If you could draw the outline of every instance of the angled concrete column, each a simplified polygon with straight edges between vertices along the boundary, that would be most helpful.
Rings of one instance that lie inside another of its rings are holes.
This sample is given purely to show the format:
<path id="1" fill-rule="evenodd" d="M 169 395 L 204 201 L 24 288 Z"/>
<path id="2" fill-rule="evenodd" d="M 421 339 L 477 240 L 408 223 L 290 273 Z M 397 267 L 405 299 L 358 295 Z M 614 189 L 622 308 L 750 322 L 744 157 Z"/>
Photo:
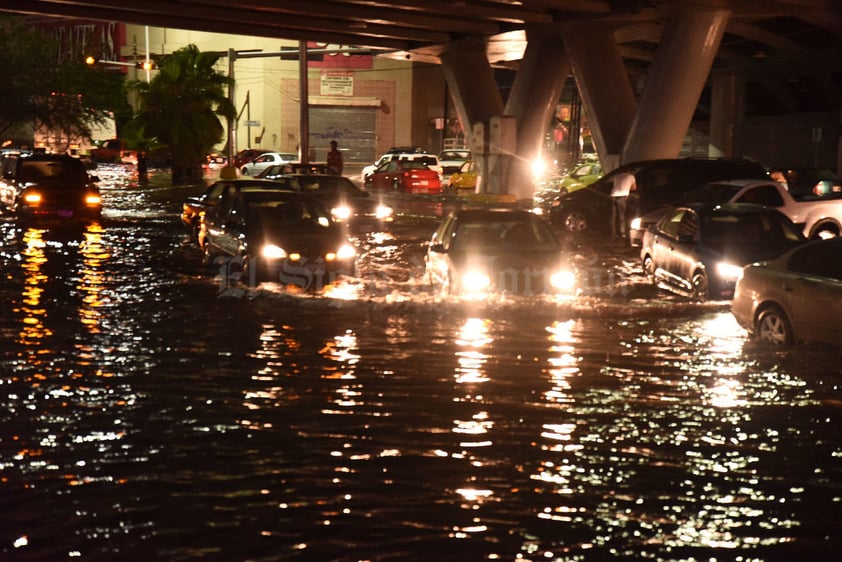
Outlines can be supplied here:
<path id="1" fill-rule="evenodd" d="M 487 123 L 492 116 L 503 115 L 503 102 L 492 69 L 488 60 L 484 41 L 478 39 L 452 43 L 441 56 L 442 69 L 457 112 L 466 131 L 470 131 L 471 126 L 475 123 Z"/>
<path id="2" fill-rule="evenodd" d="M 680 8 L 669 17 L 630 131 L 621 156 L 621 162 L 660 158 L 672 158 L 678 155 L 698 101 L 705 84 L 730 15 L 730 11 L 695 7 Z"/>
<path id="3" fill-rule="evenodd" d="M 634 118 L 635 108 L 634 94 L 616 42 L 613 35 L 613 28 L 604 24 L 582 24 L 564 31 L 564 41 L 579 91 L 584 105 L 595 146 L 604 166 L 609 170 L 615 167 Z"/>
<path id="4" fill-rule="evenodd" d="M 481 38 L 452 43 L 440 57 L 443 73 L 453 100 L 457 113 L 470 141 L 471 148 L 478 170 L 478 186 L 480 190 L 487 191 L 487 182 L 486 138 L 478 143 L 474 130 L 474 124 L 481 124 L 486 135 L 491 118 L 503 114 L 503 102 L 491 67 L 487 57 L 485 43 Z"/>
<path id="5" fill-rule="evenodd" d="M 533 197 L 534 191 L 531 164 L 542 152 L 543 140 L 561 94 L 564 83 L 571 69 L 560 33 L 540 33 L 533 31 L 527 33 L 527 47 L 520 65 L 505 109 L 506 115 L 515 117 L 517 125 L 517 150 L 507 177 L 503 181 L 506 193 L 514 194 L 518 199 Z"/>
<path id="6" fill-rule="evenodd" d="M 742 156 L 741 138 L 744 119 L 746 85 L 744 76 L 734 71 L 713 73 L 712 84 L 709 157 L 738 157 Z"/>

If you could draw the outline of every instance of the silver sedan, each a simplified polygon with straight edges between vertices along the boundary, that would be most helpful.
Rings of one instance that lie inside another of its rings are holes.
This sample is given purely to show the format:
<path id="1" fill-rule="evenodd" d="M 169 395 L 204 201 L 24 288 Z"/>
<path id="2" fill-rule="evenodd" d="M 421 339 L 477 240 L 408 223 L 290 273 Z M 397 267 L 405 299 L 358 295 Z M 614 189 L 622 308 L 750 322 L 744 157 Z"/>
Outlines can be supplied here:
<path id="1" fill-rule="evenodd" d="M 754 264 L 746 267 L 736 285 L 731 310 L 738 323 L 752 333 L 757 340 L 778 345 L 789 345 L 801 341 L 842 346 L 842 238 L 807 243 L 768 262 Z"/>

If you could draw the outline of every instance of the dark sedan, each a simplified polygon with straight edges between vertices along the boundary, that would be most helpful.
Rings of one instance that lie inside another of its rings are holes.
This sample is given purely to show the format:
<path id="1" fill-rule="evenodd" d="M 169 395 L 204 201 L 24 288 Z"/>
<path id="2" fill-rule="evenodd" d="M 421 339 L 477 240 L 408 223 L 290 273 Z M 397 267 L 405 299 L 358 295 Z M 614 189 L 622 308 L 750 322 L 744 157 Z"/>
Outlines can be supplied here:
<path id="1" fill-rule="evenodd" d="M 202 217 L 208 210 L 218 204 L 220 197 L 227 192 L 237 192 L 243 190 L 260 190 L 267 189 L 276 190 L 282 188 L 276 183 L 268 180 L 254 179 L 232 179 L 218 181 L 210 185 L 200 195 L 187 197 L 183 203 L 181 217 L 182 223 L 190 229 L 194 236 L 198 236 L 199 229 Z"/>
<path id="2" fill-rule="evenodd" d="M 806 239 L 794 223 L 778 211 L 757 205 L 741 204 L 708 205 L 698 204 L 674 208 L 655 225 L 644 233 L 640 256 L 644 271 L 654 283 L 663 289 L 699 300 L 711 299 L 716 300 L 732 298 L 735 283 L 741 274 L 744 266 L 753 262 L 773 258 L 803 243 Z"/>
<path id="3" fill-rule="evenodd" d="M 462 209 L 449 214 L 434 233 L 428 247 L 426 269 L 430 282 L 445 294 L 480 295 L 492 292 L 528 295 L 565 293 L 574 290 L 575 274 L 572 266 L 565 258 L 559 243 L 546 222 L 540 217 L 528 211 L 515 209 Z"/>
<path id="4" fill-rule="evenodd" d="M 835 347 L 842 347 L 842 239 L 815 241 L 798 247 L 772 260 L 747 266 L 736 285 L 731 310 L 738 323 L 748 330 L 757 340 L 777 345 L 787 345 L 801 341 L 828 344 Z"/>
<path id="5" fill-rule="evenodd" d="M 207 212 L 201 224 L 199 239 L 207 264 L 228 264 L 228 271 L 240 272 L 251 287 L 262 281 L 271 281 L 308 290 L 319 290 L 347 275 L 354 275 L 356 266 L 356 249 L 348 240 L 341 226 L 334 222 L 325 208 L 315 199 L 304 194 L 279 189 L 231 192 L 224 193 L 217 204 Z"/>
<path id="6" fill-rule="evenodd" d="M 333 174 L 333 171 L 325 163 L 312 163 L 290 162 L 292 163 L 277 164 L 270 166 L 259 173 L 256 177 L 267 179 L 276 179 L 284 175 L 291 174 Z"/>
<path id="7" fill-rule="evenodd" d="M 83 162 L 76 158 L 65 155 L 34 154 L 17 158 L 4 163 L 3 181 L 12 204 L 6 203 L 7 208 L 15 213 L 18 219 L 26 221 L 38 220 L 58 223 L 78 220 L 93 220 L 101 217 L 102 203 L 96 177 L 89 176 Z"/>
<path id="8" fill-rule="evenodd" d="M 279 185 L 305 193 L 318 199 L 330 212 L 335 221 L 347 225 L 354 233 L 381 231 L 393 221 L 393 209 L 382 201 L 380 197 L 373 197 L 367 192 L 362 190 L 346 177 L 335 175 L 297 174 L 288 174 L 277 177 L 274 181 Z"/>

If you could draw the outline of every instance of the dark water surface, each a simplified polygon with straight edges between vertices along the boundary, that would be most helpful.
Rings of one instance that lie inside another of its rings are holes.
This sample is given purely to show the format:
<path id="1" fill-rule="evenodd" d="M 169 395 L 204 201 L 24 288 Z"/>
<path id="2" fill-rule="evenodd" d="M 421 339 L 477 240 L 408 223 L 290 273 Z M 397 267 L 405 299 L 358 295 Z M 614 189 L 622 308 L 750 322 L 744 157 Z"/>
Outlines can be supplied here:
<path id="1" fill-rule="evenodd" d="M 842 370 L 839 354 L 821 349 L 766 350 L 749 343 L 722 302 L 696 306 L 643 288 L 632 252 L 578 251 L 584 286 L 581 296 L 556 301 L 501 298 L 479 303 L 440 298 L 426 289 L 420 257 L 434 222 L 402 216 L 392 233 L 360 237 L 362 280 L 327 295 L 292 295 L 270 285 L 250 290 L 225 285 L 206 271 L 176 218 L 184 190 L 159 182 L 140 190 L 118 170 L 101 170 L 106 210 L 102 221 L 77 232 L 17 228 L 10 219 L 0 220 L 1 314 L 0 325 L 0 560 L 566 560 L 838 560 L 842 546 Z M 419 203 L 429 212 L 437 202 Z"/>

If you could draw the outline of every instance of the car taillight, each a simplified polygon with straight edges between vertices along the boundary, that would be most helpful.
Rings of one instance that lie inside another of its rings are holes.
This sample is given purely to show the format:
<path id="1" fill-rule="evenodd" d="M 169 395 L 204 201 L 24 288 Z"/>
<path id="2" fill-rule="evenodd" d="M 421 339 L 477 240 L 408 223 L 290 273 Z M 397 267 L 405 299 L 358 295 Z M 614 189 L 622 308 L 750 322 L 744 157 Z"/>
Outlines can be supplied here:
<path id="1" fill-rule="evenodd" d="M 42 198 L 40 193 L 31 192 L 25 194 L 23 198 L 25 202 L 30 205 L 37 205 L 41 203 Z"/>

